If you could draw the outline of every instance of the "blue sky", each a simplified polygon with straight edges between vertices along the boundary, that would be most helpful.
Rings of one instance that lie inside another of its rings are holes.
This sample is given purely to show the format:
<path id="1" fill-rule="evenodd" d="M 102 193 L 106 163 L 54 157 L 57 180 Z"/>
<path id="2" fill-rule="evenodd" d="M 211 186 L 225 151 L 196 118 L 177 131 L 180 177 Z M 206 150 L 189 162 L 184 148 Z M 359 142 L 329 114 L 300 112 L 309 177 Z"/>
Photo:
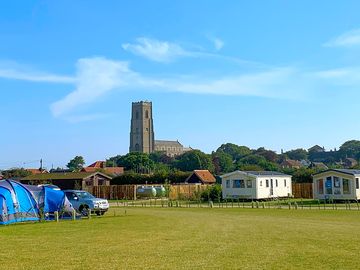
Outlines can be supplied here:
<path id="1" fill-rule="evenodd" d="M 359 1 L 228 1 L 107 1 L 29 1 L 1 1 L 0 6 L 0 69 L 1 113 L 0 169 L 14 166 L 37 167 L 36 160 L 43 158 L 45 166 L 64 166 L 74 155 L 83 155 L 88 164 L 114 155 L 127 153 L 129 144 L 130 113 L 132 101 L 149 100 L 153 102 L 155 132 L 156 139 L 177 139 L 185 145 L 210 153 L 223 143 L 230 142 L 255 148 L 264 147 L 278 151 L 319 144 L 328 149 L 338 147 L 346 140 L 359 139 L 360 127 L 357 121 L 360 111 L 360 30 Z"/>

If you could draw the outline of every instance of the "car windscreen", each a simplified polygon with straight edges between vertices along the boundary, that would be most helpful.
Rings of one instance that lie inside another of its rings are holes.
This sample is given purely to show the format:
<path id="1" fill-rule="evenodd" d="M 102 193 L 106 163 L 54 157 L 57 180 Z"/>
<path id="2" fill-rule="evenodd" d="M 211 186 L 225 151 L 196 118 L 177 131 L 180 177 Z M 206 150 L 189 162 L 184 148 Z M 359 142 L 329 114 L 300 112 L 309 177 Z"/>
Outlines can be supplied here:
<path id="1" fill-rule="evenodd" d="M 81 192 L 76 192 L 76 195 L 80 198 L 85 198 L 83 199 L 90 198 L 95 198 L 94 196 L 87 192 L 83 191 Z"/>

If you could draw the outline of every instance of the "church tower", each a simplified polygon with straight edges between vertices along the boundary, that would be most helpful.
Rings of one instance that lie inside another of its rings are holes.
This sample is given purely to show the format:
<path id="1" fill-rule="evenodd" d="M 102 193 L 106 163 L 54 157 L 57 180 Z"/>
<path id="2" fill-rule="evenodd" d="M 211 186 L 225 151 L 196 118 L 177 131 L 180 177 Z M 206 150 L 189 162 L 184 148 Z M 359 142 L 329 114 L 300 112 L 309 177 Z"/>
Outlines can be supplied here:
<path id="1" fill-rule="evenodd" d="M 129 152 L 135 152 L 152 153 L 155 147 L 154 134 L 153 124 L 152 109 L 152 102 L 144 101 L 134 102 L 133 101 L 132 106 L 131 127 L 130 134 L 130 143 Z"/>

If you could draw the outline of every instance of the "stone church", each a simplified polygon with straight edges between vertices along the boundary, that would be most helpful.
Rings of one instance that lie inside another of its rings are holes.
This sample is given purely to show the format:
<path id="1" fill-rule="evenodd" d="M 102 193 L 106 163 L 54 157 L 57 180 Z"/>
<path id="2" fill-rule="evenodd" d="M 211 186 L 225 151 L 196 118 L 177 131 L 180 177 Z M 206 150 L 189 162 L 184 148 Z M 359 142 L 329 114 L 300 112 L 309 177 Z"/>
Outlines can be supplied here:
<path id="1" fill-rule="evenodd" d="M 182 154 L 187 151 L 192 150 L 191 148 L 184 148 L 182 144 L 178 141 L 160 140 L 155 140 L 153 123 L 152 102 L 144 101 L 134 102 L 132 104 L 131 122 L 130 139 L 130 144 L 129 151 L 132 152 L 144 152 L 142 153 L 162 152 L 171 157 L 177 156 Z"/>

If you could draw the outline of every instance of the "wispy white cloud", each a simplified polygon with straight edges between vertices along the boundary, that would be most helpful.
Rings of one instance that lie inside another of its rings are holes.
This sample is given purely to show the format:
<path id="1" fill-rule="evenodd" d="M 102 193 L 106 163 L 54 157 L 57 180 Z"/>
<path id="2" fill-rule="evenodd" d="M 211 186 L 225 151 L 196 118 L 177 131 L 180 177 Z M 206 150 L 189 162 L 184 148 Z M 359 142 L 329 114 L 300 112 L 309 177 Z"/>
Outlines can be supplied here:
<path id="1" fill-rule="evenodd" d="M 324 44 L 322 44 L 326 47 L 349 47 L 360 46 L 360 29 L 355 29 L 344 33 L 337 37 L 336 37 L 329 41 Z"/>
<path id="2" fill-rule="evenodd" d="M 186 49 L 178 44 L 167 41 L 161 41 L 159 40 L 142 37 L 135 40 L 138 42 L 133 44 L 129 43 L 122 44 L 123 49 L 132 53 L 146 58 L 152 61 L 166 63 L 172 62 L 179 58 L 185 57 L 200 58 L 207 58 L 216 60 L 221 61 L 225 61 L 239 65 L 244 65 L 253 67 L 257 67 L 264 66 L 264 64 L 252 61 L 245 60 L 240 58 L 223 55 L 217 53 L 209 52 L 197 46 L 195 49 Z M 218 51 L 224 46 L 224 42 L 221 39 L 212 37 L 207 38 L 212 41 L 216 50 Z"/>
<path id="3" fill-rule="evenodd" d="M 65 115 L 73 110 L 78 106 L 84 104 L 91 103 L 115 88 L 125 86 L 135 80 L 137 75 L 128 68 L 128 62 L 115 61 L 100 57 L 95 57 L 93 58 L 86 58 L 78 60 L 77 66 L 76 87 L 72 92 L 62 99 L 52 104 L 51 108 L 53 115 L 57 117 Z"/>
<path id="4" fill-rule="evenodd" d="M 137 43 L 133 44 L 128 43 L 122 44 L 122 48 L 133 53 L 137 55 L 142 56 L 150 60 L 160 62 L 170 62 L 174 60 L 179 57 L 191 55 L 191 52 L 189 52 L 184 49 L 178 44 L 165 41 L 159 41 L 159 40 L 142 37 L 136 39 Z"/>
<path id="5" fill-rule="evenodd" d="M 332 69 L 314 72 L 313 75 L 321 80 L 334 85 L 338 85 L 351 86 L 360 87 L 360 67 L 345 67 L 347 68 L 342 68 Z"/>
<path id="6" fill-rule="evenodd" d="M 302 74 L 297 69 L 289 67 L 282 68 L 277 68 L 269 70 L 235 75 L 209 79 L 193 79 L 188 81 L 180 80 L 167 80 L 163 86 L 171 91 L 175 91 L 187 93 L 200 94 L 226 95 L 241 96 L 251 96 L 288 99 L 300 98 L 301 92 L 297 91 L 303 84 L 301 81 Z"/>
<path id="7" fill-rule="evenodd" d="M 215 49 L 218 51 L 222 49 L 224 45 L 224 43 L 221 39 L 217 38 L 214 38 L 213 42 L 214 42 Z"/>
<path id="8" fill-rule="evenodd" d="M 105 116 L 96 112 L 89 114 L 79 114 L 79 110 L 85 105 L 95 103 L 112 91 L 124 91 L 142 89 L 153 91 L 178 92 L 195 94 L 245 96 L 250 96 L 270 98 L 303 100 L 316 93 L 325 93 L 337 85 L 342 85 L 341 91 L 360 88 L 360 67 L 350 67 L 327 70 L 321 70 L 309 71 L 291 66 L 274 68 L 263 68 L 256 71 L 206 78 L 194 75 L 190 76 L 180 75 L 167 76 L 159 78 L 155 76 L 146 76 L 132 70 L 127 62 L 114 60 L 100 57 L 78 59 L 76 76 L 70 78 L 65 82 L 73 83 L 74 87 L 70 93 L 61 99 L 51 104 L 51 111 L 54 117 L 58 117 L 73 123 L 84 121 L 89 121 L 101 118 Z M 13 76 L 14 79 L 28 80 L 28 73 L 21 76 Z M 44 80 L 44 81 L 63 82 L 62 80 Z M 56 79 L 59 76 L 53 75 Z"/>

